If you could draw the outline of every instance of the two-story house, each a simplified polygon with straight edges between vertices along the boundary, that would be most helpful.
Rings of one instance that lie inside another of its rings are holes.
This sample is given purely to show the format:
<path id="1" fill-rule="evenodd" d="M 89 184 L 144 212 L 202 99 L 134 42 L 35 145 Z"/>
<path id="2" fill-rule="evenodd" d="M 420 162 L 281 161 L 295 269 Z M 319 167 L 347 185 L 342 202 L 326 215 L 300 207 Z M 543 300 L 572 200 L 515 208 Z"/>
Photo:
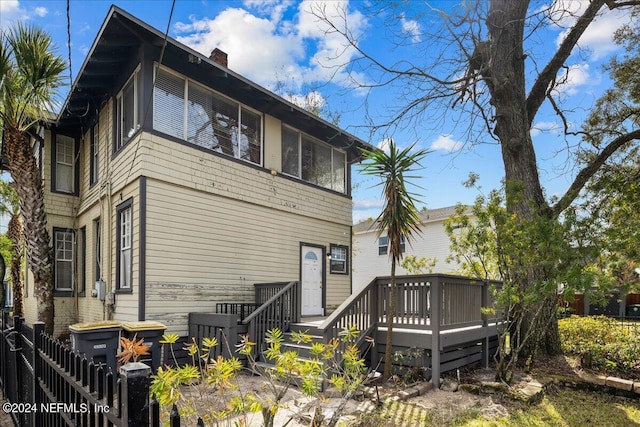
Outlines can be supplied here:
<path id="1" fill-rule="evenodd" d="M 454 214 L 456 206 L 424 210 L 419 213 L 420 219 L 420 232 L 414 234 L 411 244 L 402 243 L 403 256 L 412 255 L 419 258 L 423 257 L 427 259 L 432 272 L 439 273 L 455 274 L 459 267 L 454 261 L 447 263 L 447 259 L 451 253 L 450 248 L 451 242 L 445 230 L 445 221 Z M 353 226 L 353 283 L 354 291 L 362 288 L 377 276 L 390 276 L 391 266 L 388 249 L 388 240 L 385 232 L 379 233 L 379 228 L 375 220 L 370 219 Z M 408 274 L 407 270 L 398 264 L 395 274 L 402 275 Z"/>
<path id="2" fill-rule="evenodd" d="M 46 189 L 45 201 L 54 252 L 55 334 L 63 333 L 70 323 L 113 319 L 125 321 L 156 320 L 167 324 L 170 331 L 186 335 L 188 312 L 211 312 L 216 302 L 253 302 L 254 283 L 301 280 L 302 315 L 322 315 L 336 308 L 351 292 L 350 262 L 352 226 L 349 165 L 358 160 L 358 147 L 368 147 L 364 142 L 233 72 L 226 64 L 226 54 L 216 49 L 210 58 L 202 55 L 118 8 L 112 6 L 73 85 L 55 124 L 43 131 L 41 142 L 34 142 Z M 36 320 L 32 278 L 27 277 L 25 307 L 27 322 Z"/>

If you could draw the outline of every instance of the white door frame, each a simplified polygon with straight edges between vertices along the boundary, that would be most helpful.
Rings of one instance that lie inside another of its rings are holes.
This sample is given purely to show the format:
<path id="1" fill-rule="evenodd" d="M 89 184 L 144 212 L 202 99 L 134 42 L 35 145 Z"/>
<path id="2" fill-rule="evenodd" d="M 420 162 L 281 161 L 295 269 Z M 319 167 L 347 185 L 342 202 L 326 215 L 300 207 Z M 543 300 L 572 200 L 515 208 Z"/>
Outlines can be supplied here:
<path id="1" fill-rule="evenodd" d="M 322 245 L 300 242 L 300 290 L 301 294 L 300 297 L 301 305 L 300 310 L 301 316 L 324 316 L 326 303 L 326 247 Z M 321 259 L 319 260 L 321 267 L 321 294 L 320 311 L 317 313 L 305 313 L 302 304 L 304 297 L 303 293 L 305 293 L 303 279 L 303 262 L 304 264 L 303 253 L 305 247 L 319 249 L 321 253 Z"/>

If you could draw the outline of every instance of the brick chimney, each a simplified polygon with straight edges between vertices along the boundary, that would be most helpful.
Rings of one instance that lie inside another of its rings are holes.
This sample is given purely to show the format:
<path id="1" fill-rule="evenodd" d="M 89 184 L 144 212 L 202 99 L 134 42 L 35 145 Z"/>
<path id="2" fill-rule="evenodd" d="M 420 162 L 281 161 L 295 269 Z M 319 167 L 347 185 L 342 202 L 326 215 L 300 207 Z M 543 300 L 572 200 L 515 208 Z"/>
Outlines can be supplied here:
<path id="1" fill-rule="evenodd" d="M 227 68 L 228 68 L 228 57 L 227 53 L 223 51 L 218 48 L 215 48 L 211 53 L 209 58 L 215 62 Z"/>

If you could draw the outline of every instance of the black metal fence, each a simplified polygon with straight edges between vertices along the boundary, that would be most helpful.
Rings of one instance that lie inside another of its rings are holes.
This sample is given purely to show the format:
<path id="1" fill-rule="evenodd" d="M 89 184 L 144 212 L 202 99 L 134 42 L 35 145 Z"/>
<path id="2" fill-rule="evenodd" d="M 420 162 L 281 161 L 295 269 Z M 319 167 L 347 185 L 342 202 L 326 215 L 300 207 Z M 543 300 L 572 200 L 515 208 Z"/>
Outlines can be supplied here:
<path id="1" fill-rule="evenodd" d="M 0 383 L 5 399 L 3 411 L 10 415 L 15 426 L 22 427 L 53 426 L 108 426 L 121 427 L 125 426 L 156 427 L 160 424 L 158 403 L 149 399 L 149 389 L 151 369 L 142 363 L 131 363 L 120 368 L 119 374 L 113 373 L 100 364 L 95 364 L 44 333 L 44 323 L 36 322 L 30 329 L 19 316 L 9 317 L 7 312 L 2 313 L 2 337 L 0 341 Z M 176 412 L 172 421 L 179 427 L 179 417 Z M 118 375 L 118 381 L 113 380 L 113 375 Z"/>

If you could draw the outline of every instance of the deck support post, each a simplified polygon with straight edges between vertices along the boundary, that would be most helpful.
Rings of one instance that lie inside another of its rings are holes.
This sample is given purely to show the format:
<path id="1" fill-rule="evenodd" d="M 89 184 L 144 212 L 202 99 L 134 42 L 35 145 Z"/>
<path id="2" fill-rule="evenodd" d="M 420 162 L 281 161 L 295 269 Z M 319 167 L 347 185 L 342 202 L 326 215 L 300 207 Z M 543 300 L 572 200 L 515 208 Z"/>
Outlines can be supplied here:
<path id="1" fill-rule="evenodd" d="M 440 331 L 442 315 L 441 313 L 442 305 L 442 293 L 440 280 L 438 276 L 436 276 L 431 283 L 430 289 L 431 297 L 431 313 L 430 320 L 432 332 L 431 357 L 431 366 L 432 374 L 431 383 L 435 389 L 439 389 L 440 385 L 440 358 L 441 354 L 440 335 Z"/>
<path id="2" fill-rule="evenodd" d="M 487 314 L 482 314 L 482 325 L 484 336 L 482 343 L 482 363 L 484 368 L 489 368 L 489 343 L 488 322 L 488 318 Z M 488 281 L 484 281 L 482 285 L 481 300 L 481 309 L 488 307 L 489 303 L 489 285 Z"/>

